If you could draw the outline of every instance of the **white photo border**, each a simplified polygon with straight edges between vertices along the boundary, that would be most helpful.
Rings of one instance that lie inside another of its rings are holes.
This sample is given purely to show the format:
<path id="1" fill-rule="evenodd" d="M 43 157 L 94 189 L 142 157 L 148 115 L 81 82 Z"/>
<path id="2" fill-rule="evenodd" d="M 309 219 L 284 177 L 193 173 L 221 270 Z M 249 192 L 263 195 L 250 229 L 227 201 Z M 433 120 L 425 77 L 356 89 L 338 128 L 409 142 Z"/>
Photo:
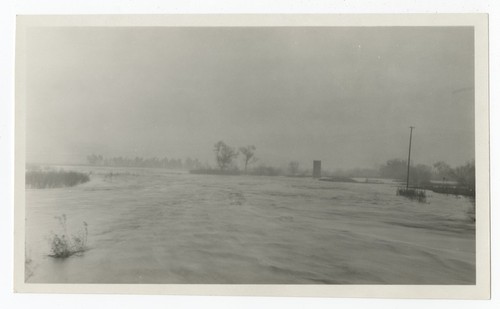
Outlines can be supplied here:
<path id="1" fill-rule="evenodd" d="M 282 15 L 232 14 L 230 15 L 69 15 L 17 16 L 15 79 L 15 140 L 14 247 L 14 288 L 16 292 L 41 293 L 82 293 L 203 295 L 337 297 L 417 298 L 474 299 L 488 299 L 490 295 L 490 188 L 489 133 L 488 14 L 356 14 L 336 15 L 326 14 Z M 26 51 L 25 36 L 26 29 L 30 27 L 181 27 L 329 27 L 434 26 L 474 26 L 475 62 L 475 142 L 476 180 L 476 285 L 259 285 L 221 285 L 217 284 L 203 285 L 181 284 L 33 284 L 24 282 L 25 232 L 25 186 L 24 182 L 25 166 L 25 99 L 26 83 L 24 55 Z"/>

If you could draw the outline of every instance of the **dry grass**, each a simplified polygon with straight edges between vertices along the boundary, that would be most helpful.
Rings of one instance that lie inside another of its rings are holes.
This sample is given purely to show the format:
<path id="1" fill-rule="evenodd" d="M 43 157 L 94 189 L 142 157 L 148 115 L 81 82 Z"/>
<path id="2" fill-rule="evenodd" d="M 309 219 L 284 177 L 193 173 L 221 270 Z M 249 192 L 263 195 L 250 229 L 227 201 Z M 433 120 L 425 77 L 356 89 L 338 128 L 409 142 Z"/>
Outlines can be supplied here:
<path id="1" fill-rule="evenodd" d="M 53 233 L 50 239 L 50 247 L 51 253 L 48 255 L 55 258 L 66 258 L 73 255 L 82 253 L 88 249 L 87 244 L 88 229 L 88 225 L 84 220 L 83 227 L 77 234 L 69 235 L 67 231 L 67 220 L 66 215 L 63 214 L 62 216 L 57 216 L 55 217 L 59 222 L 63 232 L 59 234 Z"/>
<path id="2" fill-rule="evenodd" d="M 420 189 L 402 187 L 398 187 L 397 191 L 397 195 L 400 196 L 404 196 L 412 200 L 417 200 L 418 202 L 425 203 L 427 197 L 425 191 Z"/>
<path id="3" fill-rule="evenodd" d="M 33 170 L 26 172 L 26 187 L 31 188 L 42 189 L 47 188 L 70 187 L 78 185 L 78 184 L 88 182 L 90 179 L 89 175 L 82 173 L 71 171 L 65 171 L 61 170 L 57 171 L 53 170 Z"/>

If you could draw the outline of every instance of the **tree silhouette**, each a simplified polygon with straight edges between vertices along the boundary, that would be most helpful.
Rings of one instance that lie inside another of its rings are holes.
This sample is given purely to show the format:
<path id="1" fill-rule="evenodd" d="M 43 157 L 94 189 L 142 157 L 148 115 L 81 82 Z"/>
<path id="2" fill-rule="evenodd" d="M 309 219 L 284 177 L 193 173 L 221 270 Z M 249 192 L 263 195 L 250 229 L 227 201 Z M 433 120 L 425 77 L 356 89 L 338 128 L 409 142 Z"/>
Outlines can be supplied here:
<path id="1" fill-rule="evenodd" d="M 244 156 L 243 158 L 245 165 L 245 174 L 247 171 L 247 167 L 249 163 L 252 163 L 257 161 L 257 160 L 254 155 L 255 153 L 256 147 L 253 145 L 249 145 L 245 147 L 240 147 L 240 151 L 243 155 Z"/>
<path id="2" fill-rule="evenodd" d="M 221 171 L 223 170 L 231 164 L 233 160 L 234 159 L 238 156 L 238 152 L 234 149 L 226 144 L 222 141 L 218 141 L 214 146 L 214 150 L 216 157 L 216 161 Z"/>

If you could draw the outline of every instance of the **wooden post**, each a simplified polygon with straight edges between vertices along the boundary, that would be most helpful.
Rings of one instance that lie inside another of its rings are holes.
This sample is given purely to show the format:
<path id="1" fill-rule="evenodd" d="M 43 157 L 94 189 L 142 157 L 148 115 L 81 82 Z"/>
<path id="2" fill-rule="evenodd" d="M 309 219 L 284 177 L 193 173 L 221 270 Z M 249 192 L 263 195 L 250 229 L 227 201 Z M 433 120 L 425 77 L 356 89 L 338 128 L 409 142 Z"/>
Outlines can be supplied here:
<path id="1" fill-rule="evenodd" d="M 313 163 L 313 178 L 320 178 L 321 176 L 321 161 L 319 160 L 314 160 Z"/>
<path id="2" fill-rule="evenodd" d="M 408 156 L 407 169 L 407 178 L 406 189 L 410 188 L 409 187 L 410 168 L 411 151 L 412 133 L 412 132 L 414 128 L 413 126 L 410 126 L 410 131 L 409 148 Z"/>

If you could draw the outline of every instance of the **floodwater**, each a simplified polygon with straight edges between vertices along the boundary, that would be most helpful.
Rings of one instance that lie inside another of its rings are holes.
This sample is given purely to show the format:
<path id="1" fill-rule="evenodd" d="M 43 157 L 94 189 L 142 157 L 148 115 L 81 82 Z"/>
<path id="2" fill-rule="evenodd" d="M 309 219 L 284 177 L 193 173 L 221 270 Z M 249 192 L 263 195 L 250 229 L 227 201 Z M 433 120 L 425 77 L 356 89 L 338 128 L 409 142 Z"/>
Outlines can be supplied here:
<path id="1" fill-rule="evenodd" d="M 154 169 L 67 167 L 66 169 L 92 172 L 90 182 L 71 188 L 26 190 L 26 282 L 43 283 L 114 283 L 267 284 L 475 284 L 475 225 L 466 214 L 472 205 L 470 199 L 428 192 L 428 202 L 423 204 L 396 195 L 395 184 L 351 183 L 324 182 L 308 178 L 197 175 Z M 67 234 L 78 233 L 84 221 L 88 223 L 88 251 L 63 259 L 50 257 L 50 233 L 60 233 L 62 228 L 55 216 L 67 216 Z M 105 175 L 110 172 L 116 173 L 111 177 Z"/>

